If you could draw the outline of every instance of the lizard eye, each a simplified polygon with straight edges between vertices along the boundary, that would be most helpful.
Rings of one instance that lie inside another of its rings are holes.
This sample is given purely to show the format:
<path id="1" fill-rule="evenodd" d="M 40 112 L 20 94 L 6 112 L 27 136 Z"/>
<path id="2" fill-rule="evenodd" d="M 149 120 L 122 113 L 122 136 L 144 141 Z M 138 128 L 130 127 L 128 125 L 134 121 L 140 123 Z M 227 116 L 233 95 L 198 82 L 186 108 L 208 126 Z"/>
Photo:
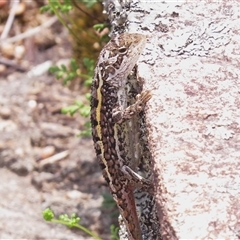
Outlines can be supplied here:
<path id="1" fill-rule="evenodd" d="M 127 50 L 127 48 L 123 47 L 121 48 L 119 48 L 119 52 L 121 53 L 125 53 Z"/>
<path id="2" fill-rule="evenodd" d="M 107 75 L 112 74 L 112 75 L 115 74 L 115 68 L 111 66 L 108 66 L 106 69 L 106 71 Z"/>

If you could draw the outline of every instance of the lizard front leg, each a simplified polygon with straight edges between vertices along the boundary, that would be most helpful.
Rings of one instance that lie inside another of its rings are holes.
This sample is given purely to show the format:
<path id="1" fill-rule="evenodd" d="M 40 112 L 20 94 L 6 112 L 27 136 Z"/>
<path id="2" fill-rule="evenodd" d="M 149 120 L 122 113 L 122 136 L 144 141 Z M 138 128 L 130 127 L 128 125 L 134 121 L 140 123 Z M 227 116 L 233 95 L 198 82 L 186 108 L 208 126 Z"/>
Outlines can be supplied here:
<path id="1" fill-rule="evenodd" d="M 150 89 L 142 92 L 136 96 L 136 102 L 125 109 L 124 110 L 118 109 L 114 109 L 113 112 L 113 121 L 118 124 L 130 119 L 136 114 L 142 111 L 144 108 L 146 104 L 150 99 L 152 97 Z"/>
<path id="2" fill-rule="evenodd" d="M 136 96 L 136 102 L 125 109 L 124 110 L 114 109 L 113 112 L 113 116 L 114 122 L 121 125 L 121 123 L 130 119 L 135 115 L 143 110 L 147 102 L 150 100 L 151 96 L 151 92 L 152 91 L 148 90 L 142 92 Z M 121 168 L 121 169 L 124 174 L 129 180 L 133 189 L 140 189 L 151 194 L 153 194 L 153 185 L 151 181 L 147 179 L 146 179 L 135 172 L 130 166 L 123 164 Z"/>

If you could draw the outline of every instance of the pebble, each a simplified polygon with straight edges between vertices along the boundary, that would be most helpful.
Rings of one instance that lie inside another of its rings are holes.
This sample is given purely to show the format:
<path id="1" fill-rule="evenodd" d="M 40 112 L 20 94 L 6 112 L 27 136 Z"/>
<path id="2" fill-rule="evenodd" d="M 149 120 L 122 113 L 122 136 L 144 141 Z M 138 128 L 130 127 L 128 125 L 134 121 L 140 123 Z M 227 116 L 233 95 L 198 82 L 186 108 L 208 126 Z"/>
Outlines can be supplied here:
<path id="1" fill-rule="evenodd" d="M 35 171 L 35 172 L 32 173 L 32 179 L 31 181 L 33 185 L 40 189 L 41 188 L 42 188 L 44 182 L 51 181 L 53 178 L 54 180 L 54 174 L 46 172 L 40 172 L 40 173 Z"/>
<path id="2" fill-rule="evenodd" d="M 0 116 L 4 119 L 9 119 L 9 118 L 11 114 L 11 110 L 9 108 L 5 107 L 1 107 L 0 110 Z"/>
<path id="3" fill-rule="evenodd" d="M 15 11 L 15 15 L 19 16 L 20 15 L 21 15 L 25 12 L 26 8 L 26 4 L 24 2 L 20 2 L 22 3 L 19 3 Z"/>
<path id="4" fill-rule="evenodd" d="M 55 147 L 53 146 L 47 146 L 43 148 L 42 147 L 40 154 L 40 159 L 45 159 L 53 155 L 54 153 L 55 155 Z"/>
<path id="5" fill-rule="evenodd" d="M 6 68 L 6 66 L 2 64 L 0 64 L 0 74 L 4 72 L 5 72 Z"/>
<path id="6" fill-rule="evenodd" d="M 28 175 L 28 173 L 32 171 L 31 167 L 29 170 L 29 167 L 24 163 L 18 160 L 17 161 L 10 165 L 9 168 L 10 169 L 14 172 L 20 176 L 24 176 Z"/>
<path id="7" fill-rule="evenodd" d="M 33 77 L 40 76 L 47 72 L 52 65 L 52 61 L 48 60 L 49 61 L 46 61 L 32 68 L 27 74 L 28 77 Z"/>
<path id="8" fill-rule="evenodd" d="M 35 109 L 37 106 L 37 102 L 34 100 L 30 100 L 28 101 L 28 105 L 31 109 Z"/>
<path id="9" fill-rule="evenodd" d="M 21 45 L 15 47 L 14 56 L 16 59 L 22 59 L 26 51 L 25 52 L 25 47 Z"/>
<path id="10" fill-rule="evenodd" d="M 9 43 L 2 43 L 1 46 L 1 51 L 3 55 L 10 58 L 14 57 L 15 48 L 13 44 Z"/>
<path id="11" fill-rule="evenodd" d="M 93 196 L 90 194 L 83 193 L 77 190 L 71 190 L 73 191 L 68 191 L 66 194 L 66 196 L 70 199 L 76 200 L 79 199 L 84 199 L 86 200 L 91 198 Z"/>

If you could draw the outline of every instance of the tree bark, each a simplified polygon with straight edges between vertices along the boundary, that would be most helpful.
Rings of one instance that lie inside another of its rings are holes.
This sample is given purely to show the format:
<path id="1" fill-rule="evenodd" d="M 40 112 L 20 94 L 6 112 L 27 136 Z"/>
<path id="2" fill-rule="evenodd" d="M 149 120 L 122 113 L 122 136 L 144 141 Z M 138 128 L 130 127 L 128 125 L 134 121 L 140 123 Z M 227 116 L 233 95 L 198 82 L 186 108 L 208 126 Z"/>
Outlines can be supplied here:
<path id="1" fill-rule="evenodd" d="M 138 75 L 144 83 L 143 88 L 152 90 L 152 98 L 147 105 L 146 116 L 149 145 L 153 160 L 153 166 L 156 186 L 155 191 L 162 235 L 163 239 L 240 239 L 240 109 L 240 83 L 239 79 L 240 45 L 240 1 L 224 1 L 220 2 L 202 1 L 161 2 L 157 1 L 112 1 L 105 2 L 105 9 L 112 12 L 110 18 L 113 26 L 112 35 L 125 31 L 141 33 L 148 35 L 149 40 L 138 64 Z"/>

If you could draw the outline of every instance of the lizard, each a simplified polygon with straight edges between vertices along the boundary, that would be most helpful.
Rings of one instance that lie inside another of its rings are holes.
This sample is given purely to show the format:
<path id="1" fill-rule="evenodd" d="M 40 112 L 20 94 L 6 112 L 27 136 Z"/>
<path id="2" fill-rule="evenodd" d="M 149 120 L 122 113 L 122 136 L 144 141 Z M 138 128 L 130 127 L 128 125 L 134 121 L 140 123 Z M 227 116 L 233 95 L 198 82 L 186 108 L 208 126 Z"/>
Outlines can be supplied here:
<path id="1" fill-rule="evenodd" d="M 96 155 L 102 169 L 103 175 L 109 186 L 112 195 L 119 209 L 127 230 L 128 239 L 133 240 L 142 240 L 142 235 L 135 203 L 134 194 L 134 189 L 137 187 L 141 188 L 145 185 L 147 189 L 152 187 L 151 183 L 146 181 L 131 169 L 130 160 L 125 160 L 125 145 L 120 132 L 125 130 L 123 126 L 124 122 L 130 120 L 133 116 L 142 111 L 144 107 L 151 97 L 151 93 L 149 90 L 143 91 L 137 95 L 135 103 L 127 107 L 126 88 L 127 78 L 137 62 L 145 46 L 147 40 L 147 36 L 136 33 L 123 33 L 110 40 L 101 51 L 95 69 L 91 92 L 91 115 L 92 133 Z"/>
<path id="2" fill-rule="evenodd" d="M 126 151 L 125 151 L 123 156 L 124 160 L 124 164 L 130 167 L 133 171 L 139 173 L 144 179 L 145 183 L 147 178 L 151 181 L 153 180 L 152 157 L 149 147 L 147 136 L 148 135 L 147 131 L 145 114 L 143 111 L 139 113 L 134 115 L 130 120 L 125 122 L 121 124 L 119 131 L 118 137 L 121 137 L 124 141 Z M 161 240 L 160 225 L 157 212 L 156 206 L 156 202 L 153 191 L 153 188 L 146 185 L 147 189 L 143 187 L 134 189 L 134 197 L 143 240 Z M 133 70 L 131 74 L 127 78 L 126 90 L 127 106 L 134 104 L 136 100 L 136 96 L 142 91 L 143 87 L 143 82 L 139 80 L 137 65 L 136 65 Z M 122 221 L 120 225 L 121 227 L 119 233 L 122 240 L 128 239 L 126 235 L 126 228 L 123 227 L 124 223 Z"/>

